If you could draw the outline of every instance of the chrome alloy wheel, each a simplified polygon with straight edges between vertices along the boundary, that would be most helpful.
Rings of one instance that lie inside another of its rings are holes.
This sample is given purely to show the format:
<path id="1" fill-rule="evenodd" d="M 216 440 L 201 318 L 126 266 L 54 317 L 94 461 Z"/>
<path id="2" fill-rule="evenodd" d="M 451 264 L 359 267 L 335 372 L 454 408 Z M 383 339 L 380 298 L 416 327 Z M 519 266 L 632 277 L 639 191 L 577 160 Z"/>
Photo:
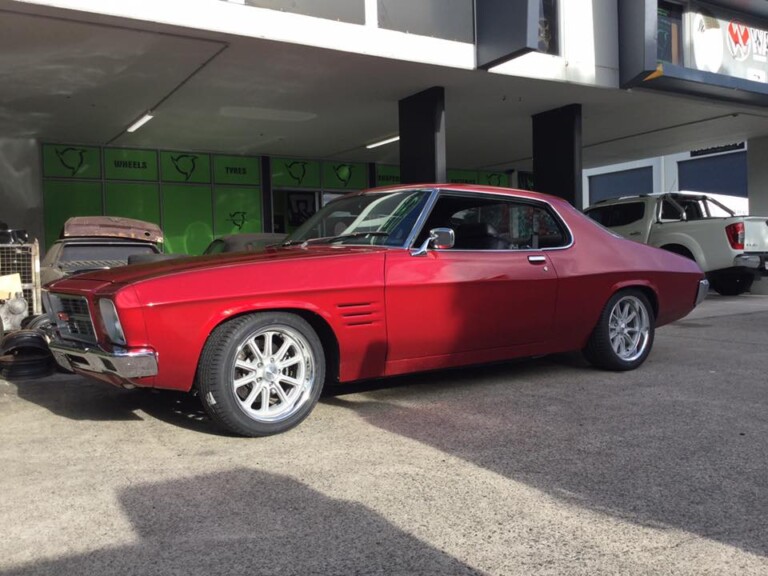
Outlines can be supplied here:
<path id="1" fill-rule="evenodd" d="M 315 381 L 315 370 L 316 362 L 308 341 L 299 333 L 290 327 L 273 325 L 251 335 L 241 344 L 236 353 L 232 376 L 233 392 L 240 407 L 251 420 L 267 423 L 282 421 L 294 415 L 310 398 Z"/>
<path id="2" fill-rule="evenodd" d="M 650 325 L 649 315 L 645 305 L 635 296 L 627 295 L 617 301 L 610 313 L 609 320 L 609 335 L 611 346 L 615 354 L 622 360 L 629 362 L 636 360 L 644 353 L 649 341 Z"/>

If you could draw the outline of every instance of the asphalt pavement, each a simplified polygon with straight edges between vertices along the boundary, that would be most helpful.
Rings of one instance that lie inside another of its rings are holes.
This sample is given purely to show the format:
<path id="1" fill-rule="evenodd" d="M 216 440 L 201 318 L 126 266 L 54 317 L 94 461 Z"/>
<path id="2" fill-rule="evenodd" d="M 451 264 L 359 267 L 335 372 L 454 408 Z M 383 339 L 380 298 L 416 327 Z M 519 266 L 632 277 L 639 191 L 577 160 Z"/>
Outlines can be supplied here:
<path id="1" fill-rule="evenodd" d="M 768 296 L 719 297 L 714 294 L 686 319 L 658 330 L 654 349 L 644 367 L 626 374 L 590 369 L 576 354 L 407 377 L 340 388 L 324 396 L 308 420 L 289 433 L 264 439 L 242 439 L 222 433 L 203 415 L 196 398 L 182 394 L 121 390 L 70 375 L 0 384 L 0 575 L 170 575 L 494 574 L 499 575 L 768 575 L 768 329 Z"/>

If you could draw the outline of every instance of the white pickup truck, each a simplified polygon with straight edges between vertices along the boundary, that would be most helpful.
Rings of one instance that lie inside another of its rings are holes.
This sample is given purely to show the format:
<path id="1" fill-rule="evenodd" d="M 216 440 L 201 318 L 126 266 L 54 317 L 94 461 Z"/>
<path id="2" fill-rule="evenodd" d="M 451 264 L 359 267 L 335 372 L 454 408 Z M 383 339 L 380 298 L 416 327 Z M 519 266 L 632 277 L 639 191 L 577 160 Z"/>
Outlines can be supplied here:
<path id="1" fill-rule="evenodd" d="M 590 207 L 585 211 L 588 216 L 621 236 L 674 252 L 695 260 L 706 274 L 713 289 L 723 295 L 737 295 L 749 290 L 755 277 L 768 275 L 768 217 L 738 216 L 721 203 L 703 194 L 679 193 L 667 193 L 626 197 L 602 201 Z"/>

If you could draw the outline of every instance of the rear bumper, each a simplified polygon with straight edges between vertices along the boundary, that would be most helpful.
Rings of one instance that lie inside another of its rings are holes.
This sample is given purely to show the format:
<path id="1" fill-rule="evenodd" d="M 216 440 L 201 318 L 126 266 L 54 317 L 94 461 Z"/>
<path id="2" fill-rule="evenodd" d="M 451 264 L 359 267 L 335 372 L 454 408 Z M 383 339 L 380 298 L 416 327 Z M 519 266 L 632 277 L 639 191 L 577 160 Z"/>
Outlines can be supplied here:
<path id="1" fill-rule="evenodd" d="M 768 275 L 768 253 L 744 253 L 734 257 L 733 266 L 753 269 L 757 275 Z"/>
<path id="2" fill-rule="evenodd" d="M 66 369 L 71 371 L 112 376 L 127 381 L 134 379 L 155 376 L 158 371 L 158 366 L 156 354 L 152 349 L 129 349 L 115 348 L 110 353 L 98 347 L 72 342 L 64 342 L 60 340 L 53 340 L 50 344 L 51 351 L 57 363 Z"/>
<path id="3" fill-rule="evenodd" d="M 706 297 L 708 293 L 710 285 L 708 279 L 703 279 L 699 281 L 699 284 L 696 297 L 694 306 L 698 306 Z"/>

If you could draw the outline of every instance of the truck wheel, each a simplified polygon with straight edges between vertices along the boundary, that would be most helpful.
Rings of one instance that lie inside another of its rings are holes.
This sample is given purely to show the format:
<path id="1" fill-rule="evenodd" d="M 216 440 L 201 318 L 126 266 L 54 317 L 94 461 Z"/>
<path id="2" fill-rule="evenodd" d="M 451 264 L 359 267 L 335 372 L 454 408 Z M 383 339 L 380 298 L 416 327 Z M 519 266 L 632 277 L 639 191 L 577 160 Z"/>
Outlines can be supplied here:
<path id="1" fill-rule="evenodd" d="M 734 273 L 730 274 L 724 274 L 714 275 L 710 277 L 710 285 L 718 294 L 726 296 L 734 296 L 742 294 L 750 289 L 754 280 L 754 276 L 750 274 L 740 273 Z"/>
<path id="2" fill-rule="evenodd" d="M 641 365 L 647 357 L 653 345 L 655 320 L 652 308 L 646 296 L 639 290 L 629 289 L 615 293 L 606 304 L 583 352 L 586 359 L 595 366 L 607 370 L 622 371 L 631 370 Z"/>
<path id="3" fill-rule="evenodd" d="M 234 433 L 245 436 L 264 436 L 283 432 L 299 424 L 313 409 L 321 393 L 325 375 L 325 357 L 321 342 L 314 330 L 305 320 L 293 314 L 277 312 L 266 312 L 243 316 L 222 324 L 214 330 L 203 349 L 198 369 L 198 388 L 204 407 L 214 422 Z"/>

